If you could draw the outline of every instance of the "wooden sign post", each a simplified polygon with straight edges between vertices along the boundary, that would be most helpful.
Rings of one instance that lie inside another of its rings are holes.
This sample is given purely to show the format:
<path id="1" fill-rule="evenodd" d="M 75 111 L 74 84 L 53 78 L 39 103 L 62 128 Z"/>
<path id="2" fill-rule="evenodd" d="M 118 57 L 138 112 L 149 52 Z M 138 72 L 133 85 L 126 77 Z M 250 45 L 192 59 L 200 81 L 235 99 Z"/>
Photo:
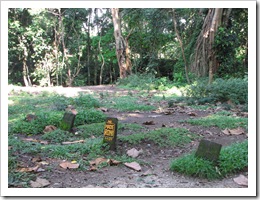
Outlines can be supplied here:
<path id="1" fill-rule="evenodd" d="M 110 150 L 116 150 L 117 131 L 118 123 L 118 119 L 116 118 L 107 118 L 106 123 L 104 129 L 104 136 L 103 141 L 104 143 L 108 143 L 110 146 Z"/>
<path id="2" fill-rule="evenodd" d="M 67 131 L 71 131 L 72 127 L 73 127 L 76 115 L 75 114 L 66 112 L 64 115 L 62 120 L 60 124 L 60 128 L 63 130 Z"/>
<path id="3" fill-rule="evenodd" d="M 220 153 L 222 146 L 222 145 L 211 141 L 205 140 L 201 140 L 197 150 L 195 154 L 195 156 L 203 158 L 215 162 L 213 163 L 217 163 L 217 162 L 219 158 Z"/>

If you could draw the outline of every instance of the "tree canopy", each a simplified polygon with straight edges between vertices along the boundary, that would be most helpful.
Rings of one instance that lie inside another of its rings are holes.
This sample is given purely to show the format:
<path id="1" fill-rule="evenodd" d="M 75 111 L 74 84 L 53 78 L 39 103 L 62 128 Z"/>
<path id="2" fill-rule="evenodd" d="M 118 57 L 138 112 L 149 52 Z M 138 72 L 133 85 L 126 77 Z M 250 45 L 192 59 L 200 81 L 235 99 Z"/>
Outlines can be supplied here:
<path id="1" fill-rule="evenodd" d="M 223 8 L 219 9 L 209 8 L 198 9 L 194 8 L 180 8 L 176 9 L 162 8 L 119 8 L 115 9 L 95 8 L 44 8 L 40 9 L 28 8 L 9 8 L 8 13 L 8 77 L 9 83 L 30 86 L 34 85 L 49 86 L 53 85 L 74 86 L 105 84 L 112 83 L 133 73 L 147 74 L 151 73 L 157 77 L 166 77 L 171 81 L 187 83 L 197 77 L 209 77 L 209 82 L 218 77 L 225 78 L 233 77 L 240 78 L 247 74 L 248 68 L 247 62 L 248 52 L 248 9 L 236 8 Z"/>

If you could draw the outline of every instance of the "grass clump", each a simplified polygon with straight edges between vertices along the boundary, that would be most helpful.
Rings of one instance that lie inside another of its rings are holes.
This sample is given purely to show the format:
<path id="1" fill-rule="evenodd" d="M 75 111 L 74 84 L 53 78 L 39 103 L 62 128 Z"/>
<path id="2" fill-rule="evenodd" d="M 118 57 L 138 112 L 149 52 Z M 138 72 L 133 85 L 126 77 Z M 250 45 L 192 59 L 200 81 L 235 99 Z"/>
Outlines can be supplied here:
<path id="1" fill-rule="evenodd" d="M 213 162 L 200 158 L 196 157 L 194 152 L 190 154 L 185 155 L 172 161 L 170 165 L 170 170 L 178 172 L 190 176 L 202 178 L 206 178 L 210 180 L 215 179 L 222 178 L 233 173 L 239 172 L 248 166 L 248 144 L 247 140 L 241 143 L 236 143 L 230 146 L 223 148 L 220 153 L 219 162 L 217 166 L 213 164 Z"/>
<path id="2" fill-rule="evenodd" d="M 200 118 L 194 119 L 190 119 L 180 122 L 187 122 L 193 125 L 198 125 L 207 127 L 212 126 L 216 126 L 220 128 L 220 129 L 224 129 L 229 128 L 229 129 L 241 127 L 247 129 L 248 125 L 248 118 L 237 117 L 227 116 L 227 112 L 223 113 L 219 113 Z"/>
<path id="3" fill-rule="evenodd" d="M 126 142 L 133 144 L 141 143 L 143 141 L 150 141 L 160 146 L 181 146 L 192 141 L 192 140 L 197 138 L 198 136 L 194 135 L 196 134 L 190 133 L 187 129 L 181 128 L 159 128 L 161 129 L 151 131 L 146 133 L 141 133 L 118 137 L 121 141 Z"/>
<path id="4" fill-rule="evenodd" d="M 40 139 L 46 140 L 52 143 L 59 143 L 67 141 L 72 141 L 76 138 L 73 138 L 73 134 L 67 131 L 62 130 L 58 129 L 55 130 L 51 132 L 46 133 L 40 137 L 42 138 Z"/>
<path id="5" fill-rule="evenodd" d="M 85 124 L 89 124 L 96 123 L 105 122 L 106 116 L 102 111 L 94 109 L 95 108 L 89 108 L 91 109 L 79 110 L 78 112 L 75 119 L 74 126 L 77 126 Z"/>

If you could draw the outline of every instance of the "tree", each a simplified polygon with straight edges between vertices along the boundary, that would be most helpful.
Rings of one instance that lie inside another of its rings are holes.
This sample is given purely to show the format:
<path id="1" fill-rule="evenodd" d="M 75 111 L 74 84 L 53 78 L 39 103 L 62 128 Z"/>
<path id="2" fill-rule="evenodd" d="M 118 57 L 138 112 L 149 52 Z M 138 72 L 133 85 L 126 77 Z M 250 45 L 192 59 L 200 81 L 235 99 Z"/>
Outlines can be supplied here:
<path id="1" fill-rule="evenodd" d="M 185 71 L 186 79 L 188 83 L 189 84 L 190 84 L 190 80 L 188 74 L 188 63 L 187 63 L 184 51 L 184 49 L 181 37 L 180 36 L 179 32 L 177 28 L 177 24 L 175 14 L 175 10 L 173 7 L 172 11 L 173 19 L 174 27 L 177 37 L 178 40 L 180 44 L 180 46 L 182 53 L 183 58 L 185 66 L 184 65 Z"/>
<path id="2" fill-rule="evenodd" d="M 209 79 L 209 83 L 212 83 L 214 74 L 217 70 L 219 63 L 217 59 L 216 54 L 217 53 L 214 48 L 215 41 L 215 37 L 218 29 L 221 25 L 226 27 L 228 20 L 231 11 L 229 8 L 227 13 L 226 11 L 224 16 L 223 8 L 210 8 L 204 20 L 204 23 L 200 34 L 197 39 L 195 52 L 195 56 L 192 65 L 194 73 L 195 72 L 199 75 L 206 75 L 208 72 Z"/>
<path id="3" fill-rule="evenodd" d="M 114 30 L 114 34 L 116 46 L 116 54 L 118 62 L 120 73 L 120 78 L 122 78 L 122 79 L 127 77 L 127 75 L 131 73 L 131 70 L 129 66 L 127 66 L 127 58 L 128 60 L 126 53 L 127 49 L 126 42 L 122 35 L 121 30 L 121 21 L 119 12 L 119 8 L 113 8 L 111 9 L 113 22 Z"/>

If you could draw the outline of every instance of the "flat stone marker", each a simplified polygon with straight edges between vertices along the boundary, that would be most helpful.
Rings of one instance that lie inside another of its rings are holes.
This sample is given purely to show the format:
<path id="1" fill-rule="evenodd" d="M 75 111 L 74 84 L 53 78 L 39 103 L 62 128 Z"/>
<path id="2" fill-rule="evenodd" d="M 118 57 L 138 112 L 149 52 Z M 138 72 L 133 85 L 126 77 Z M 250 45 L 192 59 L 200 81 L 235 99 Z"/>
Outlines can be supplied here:
<path id="1" fill-rule="evenodd" d="M 116 118 L 107 118 L 106 123 L 104 129 L 104 136 L 103 141 L 104 143 L 108 143 L 110 146 L 110 150 L 116 150 L 117 133 L 118 121 L 118 119 Z"/>
<path id="2" fill-rule="evenodd" d="M 195 156 L 203 158 L 214 162 L 215 164 L 218 161 L 220 153 L 222 146 L 222 145 L 211 141 L 205 140 L 201 140 L 197 150 L 195 154 Z"/>
<path id="3" fill-rule="evenodd" d="M 73 127 L 76 115 L 75 114 L 66 112 L 66 114 L 65 112 L 62 120 L 60 126 L 61 129 L 67 131 L 71 131 L 72 127 Z"/>

